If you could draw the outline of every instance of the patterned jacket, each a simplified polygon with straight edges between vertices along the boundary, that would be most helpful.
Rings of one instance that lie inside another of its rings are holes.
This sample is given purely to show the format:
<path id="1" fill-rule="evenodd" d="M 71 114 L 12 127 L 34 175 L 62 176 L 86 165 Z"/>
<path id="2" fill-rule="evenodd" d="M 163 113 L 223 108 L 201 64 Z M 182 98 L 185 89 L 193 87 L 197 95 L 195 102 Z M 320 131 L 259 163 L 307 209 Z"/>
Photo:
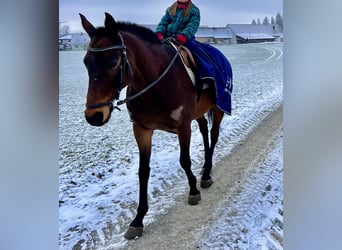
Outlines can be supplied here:
<path id="1" fill-rule="evenodd" d="M 188 40 L 192 38 L 198 30 L 200 22 L 200 12 L 198 8 L 197 8 L 193 3 L 189 13 L 187 16 L 183 17 L 183 9 L 177 9 L 176 15 L 172 16 L 168 7 L 165 14 L 162 18 L 160 22 L 157 27 L 156 32 L 161 32 L 166 37 L 175 37 L 180 34 L 185 35 Z"/>

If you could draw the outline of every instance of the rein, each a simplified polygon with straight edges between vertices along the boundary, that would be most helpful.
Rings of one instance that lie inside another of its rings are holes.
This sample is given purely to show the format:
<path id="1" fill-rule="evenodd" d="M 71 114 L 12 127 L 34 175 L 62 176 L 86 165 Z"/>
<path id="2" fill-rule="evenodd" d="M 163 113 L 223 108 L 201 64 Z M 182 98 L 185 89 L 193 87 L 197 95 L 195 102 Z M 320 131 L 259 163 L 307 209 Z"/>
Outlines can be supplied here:
<path id="1" fill-rule="evenodd" d="M 123 57 L 122 63 L 120 67 L 121 71 L 121 77 L 120 84 L 113 100 L 109 100 L 108 102 L 104 102 L 95 104 L 86 104 L 86 109 L 93 109 L 109 105 L 111 110 L 116 109 L 120 110 L 119 106 L 128 102 L 138 97 L 147 91 L 158 83 L 169 71 L 173 65 L 178 56 L 182 46 L 182 44 L 179 46 L 174 56 L 166 68 L 160 76 L 146 87 L 137 93 L 124 99 L 125 100 L 119 100 L 119 96 L 123 85 L 124 76 L 126 69 L 126 65 L 128 65 L 129 73 L 128 71 L 130 77 L 132 74 L 131 67 L 129 63 L 126 51 L 126 46 L 124 45 L 124 41 L 120 33 L 118 33 L 121 41 L 121 45 L 110 46 L 103 48 L 96 48 L 88 47 L 86 51 L 95 52 L 101 52 L 111 50 L 115 50 L 117 49 L 122 50 L 122 59 Z M 113 105 L 114 100 L 118 100 L 115 107 Z"/>
<path id="2" fill-rule="evenodd" d="M 167 67 L 164 71 L 156 80 L 151 83 L 146 87 L 137 93 L 123 100 L 118 100 L 117 105 L 121 105 L 130 101 L 141 95 L 147 91 L 160 81 L 169 71 L 173 65 L 175 61 L 179 54 L 180 48 L 181 50 L 182 45 L 181 45 L 176 52 L 174 56 Z"/>

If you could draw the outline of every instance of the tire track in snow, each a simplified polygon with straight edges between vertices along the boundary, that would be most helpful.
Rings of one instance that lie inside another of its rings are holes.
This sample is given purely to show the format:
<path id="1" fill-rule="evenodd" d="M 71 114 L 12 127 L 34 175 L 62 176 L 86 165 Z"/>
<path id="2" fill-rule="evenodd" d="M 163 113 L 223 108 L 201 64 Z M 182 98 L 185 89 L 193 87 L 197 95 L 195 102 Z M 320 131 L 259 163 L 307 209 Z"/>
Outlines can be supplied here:
<path id="1" fill-rule="evenodd" d="M 282 50 L 280 48 L 276 48 L 270 44 L 265 44 L 264 47 L 259 46 L 255 48 L 257 49 L 261 48 L 267 50 L 268 52 L 269 50 L 271 54 L 267 57 L 261 60 L 255 61 L 245 65 L 243 66 L 255 66 L 267 63 L 270 61 L 273 61 L 278 60 L 282 58 L 283 54 Z M 278 55 L 277 57 L 275 56 Z"/>

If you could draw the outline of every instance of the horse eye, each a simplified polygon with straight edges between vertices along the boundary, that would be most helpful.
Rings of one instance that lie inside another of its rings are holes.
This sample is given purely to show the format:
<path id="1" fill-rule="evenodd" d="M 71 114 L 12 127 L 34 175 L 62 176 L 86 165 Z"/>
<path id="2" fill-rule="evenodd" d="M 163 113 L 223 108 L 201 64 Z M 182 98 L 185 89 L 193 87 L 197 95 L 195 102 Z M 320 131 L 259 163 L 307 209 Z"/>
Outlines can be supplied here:
<path id="1" fill-rule="evenodd" d="M 114 59 L 115 60 L 111 60 L 109 63 L 110 68 L 115 68 L 117 66 L 118 60 Z"/>

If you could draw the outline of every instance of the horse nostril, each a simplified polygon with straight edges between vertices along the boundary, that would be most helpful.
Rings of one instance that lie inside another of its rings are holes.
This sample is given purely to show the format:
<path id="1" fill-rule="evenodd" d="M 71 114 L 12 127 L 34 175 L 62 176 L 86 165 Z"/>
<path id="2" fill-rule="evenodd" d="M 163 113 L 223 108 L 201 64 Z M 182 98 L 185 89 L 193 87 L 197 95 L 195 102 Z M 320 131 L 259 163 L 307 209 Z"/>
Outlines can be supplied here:
<path id="1" fill-rule="evenodd" d="M 86 120 L 90 125 L 95 126 L 102 126 L 104 124 L 103 121 L 103 113 L 101 112 L 97 112 L 91 116 L 90 117 L 86 115 Z"/>

